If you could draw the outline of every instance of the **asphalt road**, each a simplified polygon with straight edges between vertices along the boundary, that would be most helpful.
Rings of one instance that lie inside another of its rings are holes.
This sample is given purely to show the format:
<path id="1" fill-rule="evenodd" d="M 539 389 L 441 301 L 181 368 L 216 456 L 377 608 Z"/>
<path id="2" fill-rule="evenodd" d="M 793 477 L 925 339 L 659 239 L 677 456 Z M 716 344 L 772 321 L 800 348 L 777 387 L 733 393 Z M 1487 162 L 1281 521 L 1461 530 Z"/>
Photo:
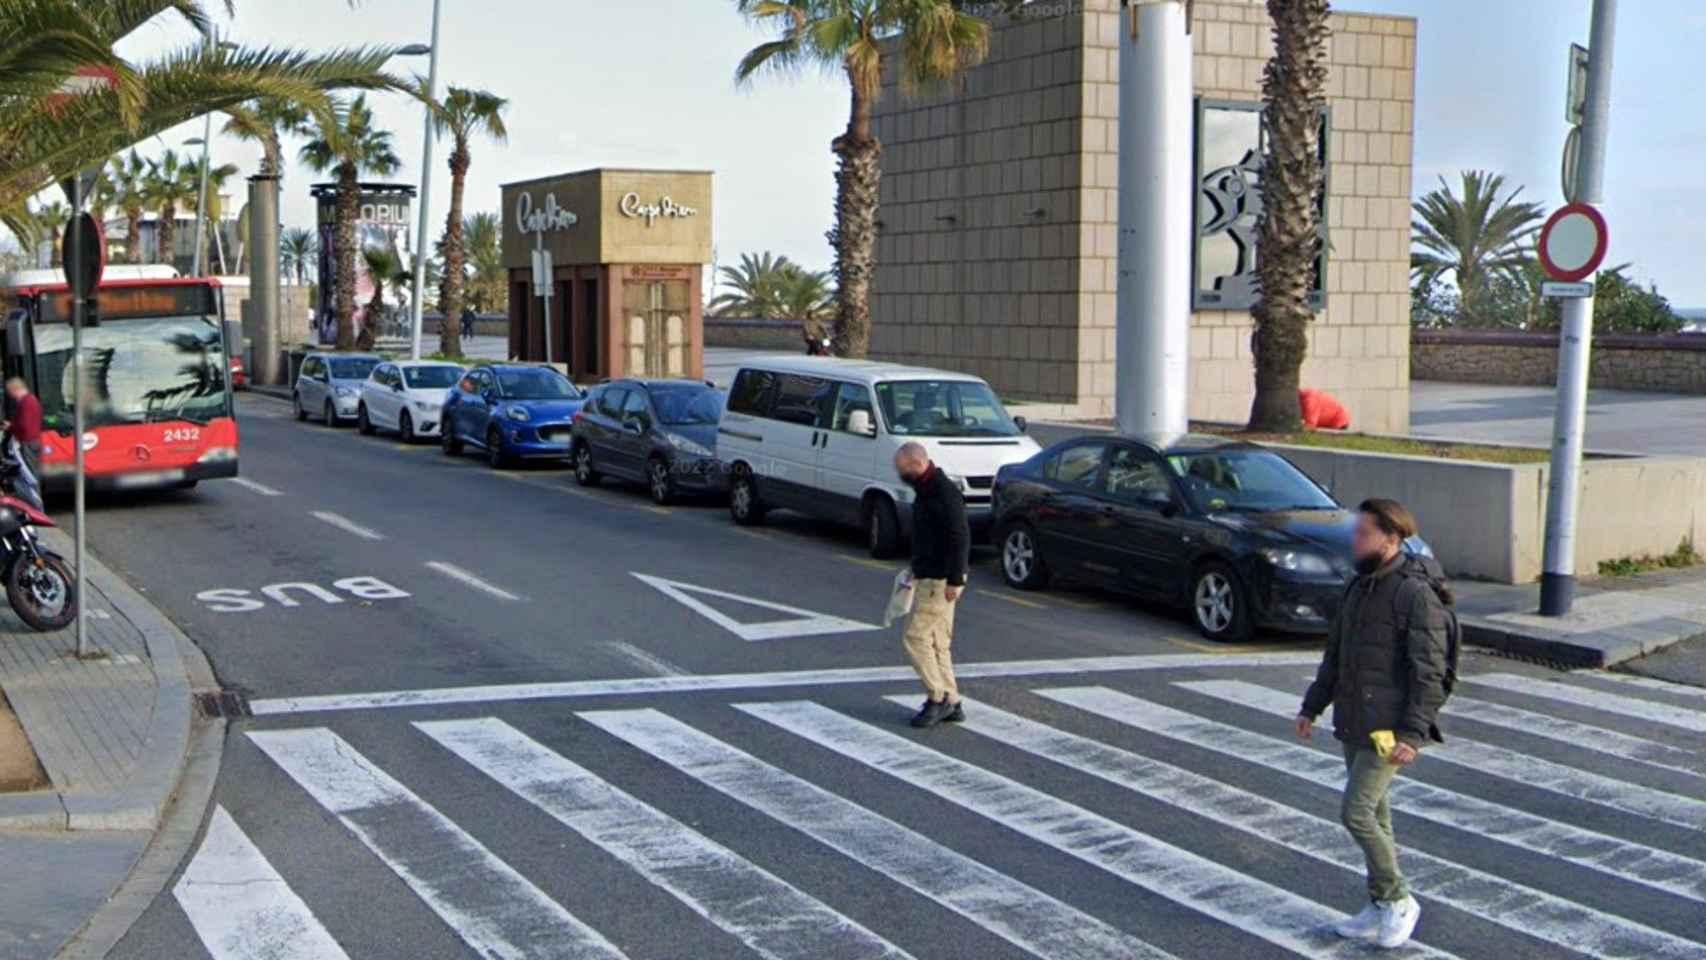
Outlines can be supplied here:
<path id="1" fill-rule="evenodd" d="M 854 534 L 780 516 L 761 530 L 736 529 L 716 504 L 654 508 L 637 490 L 579 490 L 565 471 L 494 472 L 475 461 L 288 420 L 285 403 L 243 399 L 243 481 L 100 503 L 89 519 L 93 548 L 179 622 L 258 714 L 233 724 L 204 840 L 178 880 L 113 953 L 120 958 L 750 957 L 1334 957 L 1366 954 L 1333 941 L 1320 925 L 1361 905 L 1360 858 L 1335 821 L 1341 761 L 1326 733 L 1308 748 L 1286 739 L 1289 715 L 1317 651 L 1294 639 L 1226 649 L 1202 644 L 1175 615 L 1096 594 L 1008 592 L 984 553 L 958 617 L 970 723 L 917 735 L 903 724 L 920 694 L 901 661 L 896 630 L 876 627 L 895 566 L 869 561 Z M 1396 806 L 1424 916 L 1412 957 L 1706 957 L 1706 704 L 1699 693 L 1606 678 L 1573 678 L 1470 656 L 1465 669 L 1481 678 L 1453 701 L 1453 744 L 1425 757 Z"/>

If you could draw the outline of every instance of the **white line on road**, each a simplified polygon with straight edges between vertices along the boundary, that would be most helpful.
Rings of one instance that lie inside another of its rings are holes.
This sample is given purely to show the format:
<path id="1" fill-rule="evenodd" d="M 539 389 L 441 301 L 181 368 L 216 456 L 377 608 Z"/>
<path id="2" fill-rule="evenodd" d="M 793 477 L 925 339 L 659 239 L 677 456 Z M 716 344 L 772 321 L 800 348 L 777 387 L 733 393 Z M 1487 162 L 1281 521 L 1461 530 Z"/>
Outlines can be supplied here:
<path id="1" fill-rule="evenodd" d="M 1110 960 L 1167 960 L 1168 954 L 1054 898 L 956 852 L 900 824 L 779 769 L 660 712 L 644 710 L 582 712 L 578 716 L 708 786 L 800 832 L 842 856 L 892 880 L 1039 957 L 1106 958 Z"/>
<path id="2" fill-rule="evenodd" d="M 1299 955 L 1312 958 L 1347 958 L 1367 956 L 1366 944 L 1341 940 L 1328 927 L 1343 914 L 1021 783 L 925 747 L 810 701 L 735 704 L 735 708 L 795 735 L 972 812 L 1047 847 L 1069 855 L 1154 894 Z M 1415 943 L 1397 956 L 1444 958 L 1451 955 Z"/>
<path id="3" fill-rule="evenodd" d="M 916 681 L 916 674 L 908 667 L 872 667 L 754 673 L 716 674 L 469 686 L 252 700 L 251 708 L 255 716 L 513 701 L 574 698 L 882 682 Z M 982 678 L 1111 673 L 1152 670 L 1254 667 L 1292 667 L 1318 664 L 1318 652 L 1231 655 L 1171 654 L 956 663 L 956 675 L 962 678 Z"/>
<path id="4" fill-rule="evenodd" d="M 1605 681 L 1640 688 L 1691 699 L 1706 699 L 1706 688 L 1697 687 L 1636 675 L 1601 672 L 1593 675 L 1594 681 Z"/>
<path id="5" fill-rule="evenodd" d="M 236 477 L 231 479 L 231 482 L 238 486 L 242 487 L 260 495 L 270 497 L 284 496 L 282 492 L 274 488 L 245 477 Z"/>
<path id="6" fill-rule="evenodd" d="M 609 641 L 605 645 L 612 652 L 642 669 L 659 676 L 687 676 L 690 672 L 660 657 L 630 643 L 619 641 Z"/>
<path id="7" fill-rule="evenodd" d="M 1038 723 L 989 706 L 968 704 L 970 714 L 966 729 L 1006 745 L 1201 816 L 1218 827 L 1233 827 L 1249 836 L 1361 874 L 1365 857 L 1336 820 L 1309 814 L 1200 774 Z M 1405 873 L 1412 888 L 1457 909 L 1557 945 L 1597 957 L 1689 958 L 1697 956 L 1701 946 L 1667 933 L 1578 905 L 1559 897 L 1412 849 L 1405 849 Z M 889 697 L 891 701 L 910 708 L 914 697 Z"/>
<path id="8" fill-rule="evenodd" d="M 1706 714 L 1678 706 L 1632 698 L 1589 687 L 1507 674 L 1487 674 L 1467 677 L 1468 682 L 1494 687 L 1514 693 L 1546 699 L 1680 728 L 1706 734 Z"/>
<path id="9" fill-rule="evenodd" d="M 437 810 L 378 768 L 337 735 L 323 728 L 249 732 L 248 737 L 323 807 L 335 815 L 479 956 L 512 960 L 559 957 L 565 960 L 620 960 L 622 954 L 600 934 L 584 924 Z"/>
<path id="10" fill-rule="evenodd" d="M 424 565 L 470 587 L 502 600 L 511 601 L 520 601 L 521 597 L 485 581 L 474 574 L 462 568 L 444 561 L 428 561 Z"/>
<path id="11" fill-rule="evenodd" d="M 673 818 L 627 794 L 495 717 L 470 720 L 415 723 L 417 728 L 481 772 L 533 804 L 588 841 L 595 844 L 764 957 L 779 960 L 808 957 L 829 960 L 909 960 L 909 955 L 850 919 Z"/>
<path id="12" fill-rule="evenodd" d="M 347 955 L 221 805 L 215 807 L 200 847 L 173 889 L 174 896 L 210 955 L 217 960 L 346 960 Z"/>
<path id="13" fill-rule="evenodd" d="M 386 538 L 376 531 L 358 524 L 339 514 L 327 511 L 311 511 L 310 515 L 327 524 L 361 538 L 371 541 L 381 541 Z"/>

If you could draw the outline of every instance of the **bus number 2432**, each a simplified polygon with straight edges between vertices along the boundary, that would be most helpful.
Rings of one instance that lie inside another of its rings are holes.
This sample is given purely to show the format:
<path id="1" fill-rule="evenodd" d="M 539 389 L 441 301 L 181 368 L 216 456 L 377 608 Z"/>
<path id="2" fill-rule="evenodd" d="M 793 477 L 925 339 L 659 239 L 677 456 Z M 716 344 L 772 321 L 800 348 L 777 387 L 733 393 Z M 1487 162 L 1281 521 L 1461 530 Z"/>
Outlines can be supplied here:
<path id="1" fill-rule="evenodd" d="M 182 428 L 170 428 L 164 431 L 164 442 L 170 443 L 177 442 L 197 442 L 200 438 L 200 429 L 196 427 L 186 427 Z"/>

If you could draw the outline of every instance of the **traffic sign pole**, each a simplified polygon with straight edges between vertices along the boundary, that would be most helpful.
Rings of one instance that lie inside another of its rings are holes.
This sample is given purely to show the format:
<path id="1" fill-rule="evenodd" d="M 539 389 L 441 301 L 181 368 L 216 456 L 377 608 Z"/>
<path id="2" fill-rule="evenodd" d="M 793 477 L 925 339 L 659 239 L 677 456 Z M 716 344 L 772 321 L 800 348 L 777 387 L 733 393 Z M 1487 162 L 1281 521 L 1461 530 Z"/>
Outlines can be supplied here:
<path id="1" fill-rule="evenodd" d="M 1575 546 L 1586 401 L 1589 375 L 1594 298 L 1590 296 L 1563 301 L 1556 404 L 1549 481 L 1540 603 L 1542 616 L 1564 616 L 1572 610 L 1575 587 Z M 1576 201 L 1594 206 L 1602 200 L 1610 101 L 1617 0 L 1594 0 L 1577 172 Z M 1591 273 L 1586 277 L 1560 277 L 1556 279 L 1591 279 Z"/>

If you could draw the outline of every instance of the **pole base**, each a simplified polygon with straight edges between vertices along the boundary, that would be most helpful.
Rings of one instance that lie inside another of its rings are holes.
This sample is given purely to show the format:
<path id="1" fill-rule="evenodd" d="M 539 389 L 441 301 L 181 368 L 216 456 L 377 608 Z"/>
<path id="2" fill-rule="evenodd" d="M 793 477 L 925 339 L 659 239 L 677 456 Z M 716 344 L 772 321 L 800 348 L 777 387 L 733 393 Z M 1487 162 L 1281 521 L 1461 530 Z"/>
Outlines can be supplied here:
<path id="1" fill-rule="evenodd" d="M 1541 589 L 1539 613 L 1544 616 L 1566 616 L 1572 609 L 1575 590 L 1575 577 L 1571 574 L 1543 573 L 1541 581 Z"/>

